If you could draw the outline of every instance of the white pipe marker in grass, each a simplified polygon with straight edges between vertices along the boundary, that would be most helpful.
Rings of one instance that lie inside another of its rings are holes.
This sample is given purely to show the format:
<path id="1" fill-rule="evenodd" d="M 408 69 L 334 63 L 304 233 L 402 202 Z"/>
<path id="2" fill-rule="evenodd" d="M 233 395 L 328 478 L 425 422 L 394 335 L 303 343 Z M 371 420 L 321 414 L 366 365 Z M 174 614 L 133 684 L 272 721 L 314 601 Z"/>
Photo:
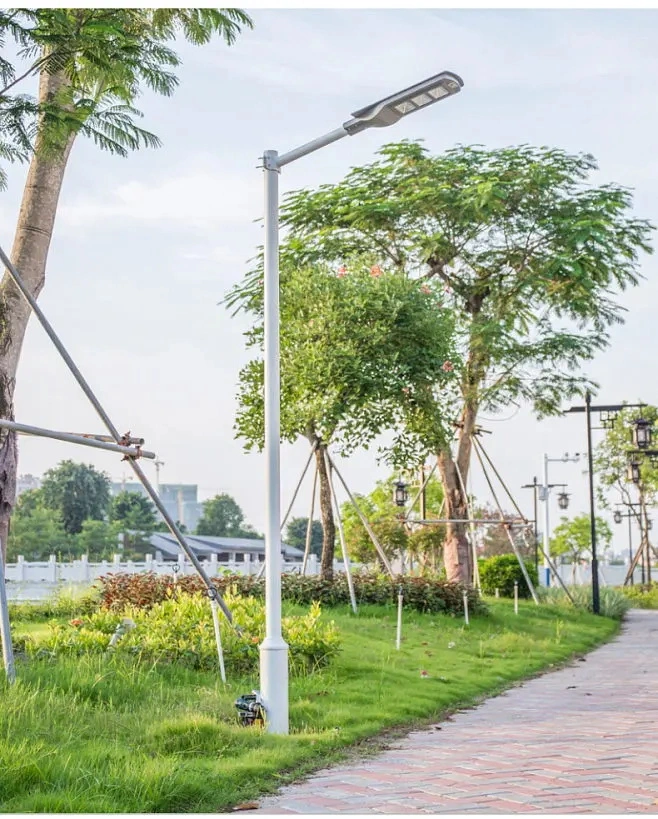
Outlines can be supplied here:
<path id="1" fill-rule="evenodd" d="M 469 622 L 468 599 L 468 595 L 466 590 L 464 590 L 463 595 L 464 616 L 465 624 L 469 626 Z"/>
<path id="2" fill-rule="evenodd" d="M 15 668 L 13 651 L 8 610 L 8 604 L 5 581 L 5 565 L 2 556 L 2 545 L 0 542 L 0 639 L 2 643 L 2 651 L 5 671 L 7 680 L 10 684 L 15 682 Z"/>
<path id="3" fill-rule="evenodd" d="M 518 614 L 518 581 L 514 581 L 514 608 L 515 614 L 519 615 Z"/>
<path id="4" fill-rule="evenodd" d="M 402 587 L 403 586 L 399 586 L 398 595 L 397 627 L 396 644 L 396 649 L 400 651 L 401 641 L 402 619 L 403 596 Z"/>
<path id="5" fill-rule="evenodd" d="M 499 589 L 497 586 L 495 589 L 495 597 L 498 598 L 499 598 Z"/>
<path id="6" fill-rule="evenodd" d="M 218 604 L 216 598 L 210 599 L 213 622 L 218 655 L 221 679 L 223 683 L 226 683 L 226 676 L 220 630 L 218 611 Z"/>

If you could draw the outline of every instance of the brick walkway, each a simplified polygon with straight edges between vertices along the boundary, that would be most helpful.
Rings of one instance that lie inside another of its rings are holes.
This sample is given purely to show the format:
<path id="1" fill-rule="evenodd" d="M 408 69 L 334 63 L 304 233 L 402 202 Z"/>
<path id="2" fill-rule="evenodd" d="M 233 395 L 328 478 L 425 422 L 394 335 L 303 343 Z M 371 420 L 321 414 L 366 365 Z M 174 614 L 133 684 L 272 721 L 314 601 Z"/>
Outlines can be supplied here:
<path id="1" fill-rule="evenodd" d="M 633 610 L 628 615 L 621 636 L 565 669 L 542 676 L 440 724 L 411 734 L 378 756 L 324 770 L 304 782 L 284 788 L 278 796 L 265 798 L 256 813 L 280 814 L 379 813 L 658 813 L 658 611 Z"/>

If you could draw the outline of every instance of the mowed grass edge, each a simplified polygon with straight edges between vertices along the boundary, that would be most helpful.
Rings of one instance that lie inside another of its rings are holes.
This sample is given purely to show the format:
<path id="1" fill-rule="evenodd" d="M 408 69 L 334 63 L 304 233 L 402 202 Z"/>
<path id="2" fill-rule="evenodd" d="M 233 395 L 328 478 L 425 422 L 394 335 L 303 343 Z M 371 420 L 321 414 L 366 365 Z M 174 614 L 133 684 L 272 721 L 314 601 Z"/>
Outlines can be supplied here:
<path id="1" fill-rule="evenodd" d="M 376 747 L 383 732 L 419 726 L 473 704 L 547 668 L 558 666 L 616 635 L 620 622 L 571 609 L 521 602 L 518 617 L 507 600 L 490 600 L 490 616 L 473 618 L 467 627 L 460 618 L 404 612 L 402 650 L 395 651 L 395 609 L 369 605 L 355 617 L 345 608 L 326 609 L 323 616 L 336 621 L 343 637 L 343 650 L 328 669 L 290 681 L 290 736 L 274 736 L 237 725 L 233 701 L 258 685 L 256 678 L 232 679 L 224 686 L 216 674 L 169 666 L 141 665 L 96 657 L 19 663 L 16 686 L 1 685 L 0 732 L 0 808 L 5 812 L 221 812 L 269 792 L 358 748 Z M 30 625 L 35 634 L 44 626 Z"/>

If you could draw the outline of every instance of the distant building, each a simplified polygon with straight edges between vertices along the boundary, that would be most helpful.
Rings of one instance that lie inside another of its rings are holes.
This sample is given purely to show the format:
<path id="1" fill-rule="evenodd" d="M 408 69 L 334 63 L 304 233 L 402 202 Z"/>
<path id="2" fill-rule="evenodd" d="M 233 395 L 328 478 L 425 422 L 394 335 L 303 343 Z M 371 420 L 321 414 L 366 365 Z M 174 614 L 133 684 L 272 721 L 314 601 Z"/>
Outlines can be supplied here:
<path id="1" fill-rule="evenodd" d="M 40 488 L 42 483 L 40 478 L 29 474 L 18 476 L 17 483 L 17 496 L 26 491 Z"/>
<path id="2" fill-rule="evenodd" d="M 184 524 L 188 531 L 194 531 L 202 514 L 203 504 L 198 501 L 198 486 L 183 484 L 160 484 L 159 495 L 168 513 L 174 520 Z M 137 493 L 149 497 L 142 484 L 138 482 L 121 481 L 111 483 L 111 495 L 115 496 L 124 491 Z"/>
<path id="3" fill-rule="evenodd" d="M 245 553 L 249 555 L 252 561 L 262 562 L 264 558 L 264 540 L 260 539 L 232 538 L 205 536 L 185 536 L 186 541 L 199 558 L 209 558 L 212 553 L 216 554 L 219 562 L 223 562 L 231 559 L 237 562 L 243 562 Z M 177 560 L 181 550 L 180 546 L 175 538 L 170 533 L 155 533 L 148 539 L 158 560 Z M 286 561 L 301 561 L 303 557 L 303 551 L 282 542 L 282 554 Z"/>

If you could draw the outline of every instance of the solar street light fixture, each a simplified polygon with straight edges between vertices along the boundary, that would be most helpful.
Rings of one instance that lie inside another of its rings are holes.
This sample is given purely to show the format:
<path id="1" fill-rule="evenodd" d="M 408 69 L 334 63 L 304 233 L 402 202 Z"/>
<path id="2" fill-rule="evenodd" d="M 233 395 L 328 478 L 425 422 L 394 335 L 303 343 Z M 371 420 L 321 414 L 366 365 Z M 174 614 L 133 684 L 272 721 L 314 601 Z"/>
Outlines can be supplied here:
<path id="1" fill-rule="evenodd" d="M 282 734 L 288 734 L 288 648 L 282 636 L 281 625 L 281 545 L 280 522 L 280 350 L 279 327 L 279 201 L 278 178 L 282 167 L 346 136 L 352 136 L 369 128 L 379 128 L 394 124 L 401 118 L 454 95 L 462 89 L 463 82 L 457 74 L 444 71 L 357 111 L 338 128 L 283 154 L 271 149 L 264 152 L 263 161 L 265 183 L 264 252 L 264 411 L 266 478 L 265 555 L 265 610 L 266 634 L 260 649 L 260 677 L 262 702 L 266 717 L 266 731 Z"/>

